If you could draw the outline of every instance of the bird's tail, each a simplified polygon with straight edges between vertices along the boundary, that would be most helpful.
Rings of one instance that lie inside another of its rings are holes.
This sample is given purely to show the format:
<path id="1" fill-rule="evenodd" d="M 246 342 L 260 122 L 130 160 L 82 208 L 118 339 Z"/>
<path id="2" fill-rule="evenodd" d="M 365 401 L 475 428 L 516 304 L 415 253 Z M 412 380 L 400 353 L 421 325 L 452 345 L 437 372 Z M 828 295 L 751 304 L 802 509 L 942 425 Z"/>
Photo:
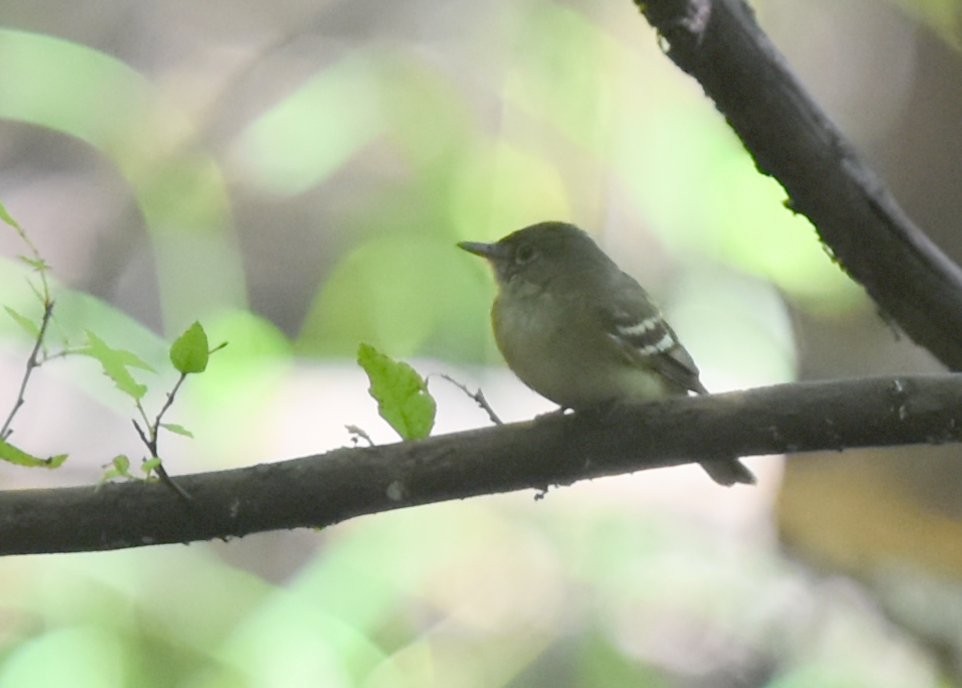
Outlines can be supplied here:
<path id="1" fill-rule="evenodd" d="M 737 484 L 755 485 L 756 481 L 754 474 L 736 458 L 702 462 L 701 465 L 713 480 L 719 484 L 727 487 Z M 706 395 L 710 393 L 696 376 L 689 388 L 700 395 Z"/>
<path id="2" fill-rule="evenodd" d="M 756 483 L 756 479 L 753 473 L 743 464 L 737 459 L 725 459 L 713 461 L 705 461 L 700 464 L 715 482 L 724 486 L 731 486 L 738 483 L 751 485 Z"/>

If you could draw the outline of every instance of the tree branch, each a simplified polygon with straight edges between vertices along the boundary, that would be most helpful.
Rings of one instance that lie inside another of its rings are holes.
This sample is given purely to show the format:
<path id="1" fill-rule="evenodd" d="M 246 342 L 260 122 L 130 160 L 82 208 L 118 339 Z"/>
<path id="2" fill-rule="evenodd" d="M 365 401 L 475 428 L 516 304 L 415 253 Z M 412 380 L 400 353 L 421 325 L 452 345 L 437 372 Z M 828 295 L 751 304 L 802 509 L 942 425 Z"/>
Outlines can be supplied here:
<path id="1" fill-rule="evenodd" d="M 193 498 L 188 504 L 159 482 L 128 482 L 101 486 L 0 492 L 0 554 L 102 550 L 240 536 L 265 530 L 328 526 L 355 516 L 440 501 L 552 485 L 652 468 L 736 456 L 888 445 L 902 445 L 959 441 L 962 430 L 962 373 L 939 376 L 897 377 L 783 385 L 713 396 L 682 398 L 614 411 L 606 415 L 550 415 L 532 421 L 434 437 L 422 441 L 336 450 L 326 454 L 238 469 L 183 476 L 177 479 Z"/>
<path id="2" fill-rule="evenodd" d="M 683 70 L 695 77 L 751 153 L 759 169 L 777 179 L 790 195 L 790 208 L 805 215 L 813 222 L 824 244 L 847 273 L 864 286 L 871 297 L 917 343 L 925 347 L 952 370 L 962 370 L 962 270 L 943 254 L 904 213 L 880 179 L 859 159 L 849 143 L 810 98 L 755 21 L 750 8 L 741 0 L 635 0 L 645 17 L 668 43 L 668 56 Z"/>

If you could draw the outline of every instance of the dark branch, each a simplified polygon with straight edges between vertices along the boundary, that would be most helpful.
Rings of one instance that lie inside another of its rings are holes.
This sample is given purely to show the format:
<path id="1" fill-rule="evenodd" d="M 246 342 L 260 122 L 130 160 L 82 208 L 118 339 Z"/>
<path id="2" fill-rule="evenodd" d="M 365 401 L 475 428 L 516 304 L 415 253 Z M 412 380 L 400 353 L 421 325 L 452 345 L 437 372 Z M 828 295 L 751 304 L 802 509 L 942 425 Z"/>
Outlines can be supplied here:
<path id="1" fill-rule="evenodd" d="M 669 58 L 697 79 L 744 143 L 762 171 L 775 177 L 789 193 L 791 209 L 808 216 L 836 260 L 916 342 L 926 348 L 952 370 L 962 369 L 962 271 L 934 245 L 904 213 L 880 179 L 859 159 L 851 146 L 807 94 L 759 27 L 743 0 L 636 0 L 643 14 L 667 42 Z"/>
<path id="2" fill-rule="evenodd" d="M 651 468 L 725 457 L 886 445 L 890 446 L 958 441 L 962 432 L 962 373 L 942 376 L 887 378 L 784 385 L 713 396 L 683 398 L 616 411 L 603 417 L 548 415 L 537 420 L 383 446 L 338 449 L 327 454 L 239 469 L 184 476 L 177 479 L 194 498 L 187 503 L 159 482 L 131 482 L 92 487 L 0 492 L 0 554 L 101 550 L 232 537 L 265 530 L 328 526 L 352 517 L 421 504 L 557 484 Z"/>

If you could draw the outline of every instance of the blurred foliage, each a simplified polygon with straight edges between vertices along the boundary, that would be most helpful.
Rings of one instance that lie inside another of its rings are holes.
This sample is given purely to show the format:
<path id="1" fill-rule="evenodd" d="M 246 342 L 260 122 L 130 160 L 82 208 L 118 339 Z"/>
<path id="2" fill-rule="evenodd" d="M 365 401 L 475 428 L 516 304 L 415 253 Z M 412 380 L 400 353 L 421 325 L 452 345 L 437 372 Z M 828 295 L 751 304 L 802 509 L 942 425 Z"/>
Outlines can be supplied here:
<path id="1" fill-rule="evenodd" d="M 928 26 L 944 41 L 956 50 L 962 50 L 962 0 L 887 0 L 914 18 Z"/>
<path id="2" fill-rule="evenodd" d="M 227 193 L 218 165 L 207 156 L 194 153 L 189 144 L 190 126 L 185 118 L 159 96 L 157 89 L 140 74 L 114 58 L 85 46 L 47 36 L 0 28 L 0 117 L 51 128 L 87 142 L 112 162 L 129 183 L 149 228 L 153 231 L 165 306 L 177 329 L 214 306 L 238 305 L 242 288 L 236 254 L 225 231 L 230 229 Z M 189 244 L 170 236 L 171 232 L 189 232 Z M 190 281 L 182 279 L 185 272 L 191 275 Z"/>
<path id="3" fill-rule="evenodd" d="M 336 64 L 327 67 L 294 93 L 253 122 L 236 142 L 241 163 L 254 177 L 253 182 L 274 193 L 289 195 L 301 193 L 323 182 L 366 146 L 372 143 L 383 134 L 387 114 L 380 97 L 376 61 L 367 59 L 359 50 Z M 313 145 L 306 146 L 305 141 L 311 141 Z"/>
<path id="4" fill-rule="evenodd" d="M 782 206 L 788 196 L 774 180 L 760 175 L 735 137 L 713 110 L 688 107 L 684 109 L 662 109 L 658 121 L 647 122 L 647 126 L 628 129 L 626 145 L 616 162 L 656 231 L 668 246 L 687 255 L 696 254 L 732 266 L 776 284 L 804 307 L 818 311 L 845 311 L 863 302 L 860 290 L 829 260 L 809 222 L 803 216 L 793 215 Z M 685 137 L 669 138 L 662 133 L 677 127 L 689 133 Z"/>
<path id="5" fill-rule="evenodd" d="M 932 685 L 918 656 L 897 646 L 849 589 L 806 592 L 802 576 L 777 558 L 647 513 L 597 503 L 574 514 L 559 503 L 575 495 L 556 494 L 547 505 L 490 499 L 397 512 L 330 531 L 313 542 L 319 553 L 279 590 L 218 560 L 215 546 L 167 547 L 131 552 L 47 557 L 41 570 L 27 558 L 0 561 L 5 628 L 0 686 L 238 686 L 404 687 L 595 686 L 654 688 L 683 685 L 874 686 L 881 688 Z M 255 552 L 266 544 L 262 536 L 249 543 Z M 286 536 L 303 546 L 307 536 Z"/>
<path id="6" fill-rule="evenodd" d="M 394 160 L 380 159 L 410 169 L 389 188 L 371 197 L 353 220 L 357 245 L 322 284 L 300 336 L 301 351 L 349 356 L 360 339 L 399 353 L 452 350 L 477 357 L 476 336 L 450 341 L 451 333 L 469 331 L 455 325 L 476 291 L 449 249 L 458 238 L 493 239 L 514 228 L 549 217 L 564 219 L 577 215 L 580 191 L 559 173 L 557 157 L 541 145 L 514 141 L 510 131 L 493 138 L 471 126 L 459 92 L 432 76 L 433 68 L 394 50 L 360 48 L 331 63 L 250 123 L 233 144 L 234 160 L 249 183 L 269 193 L 289 196 L 308 192 L 384 140 L 391 143 Z M 544 132 L 563 137 L 599 164 L 607 157 L 636 205 L 669 248 L 685 254 L 696 252 L 770 280 L 813 307 L 838 309 L 852 306 L 854 290 L 819 250 L 810 227 L 782 209 L 775 185 L 761 177 L 712 111 L 683 99 L 682 110 L 660 107 L 660 123 L 636 87 L 630 52 L 587 15 L 551 2 L 530 2 L 507 16 L 508 39 L 519 41 L 504 75 L 504 102 L 533 117 Z M 46 126 L 82 138 L 109 156 L 132 184 L 153 235 L 164 307 L 177 330 L 205 310 L 204 304 L 242 305 L 236 250 L 233 246 L 226 188 L 216 162 L 194 151 L 192 126 L 137 73 L 116 60 L 91 49 L 48 37 L 6 30 L 0 36 L 8 76 L 0 84 L 0 115 Z M 110 92 L 109 117 L 101 116 L 97 99 Z M 692 187 L 710 190 L 695 203 L 690 197 Z"/>
<path id="7" fill-rule="evenodd" d="M 427 232 L 411 233 L 395 231 L 365 241 L 342 258 L 318 296 L 305 322 L 299 341 L 300 351 L 330 355 L 353 355 L 359 341 L 370 341 L 379 346 L 389 346 L 397 356 L 408 356 L 426 348 L 426 340 L 442 331 L 464 348 L 477 347 L 484 323 L 478 317 L 483 299 L 477 288 L 476 271 L 466 266 L 467 261 L 453 254 L 454 238 L 446 240 L 432 239 Z M 473 311 L 464 307 L 471 304 L 477 306 Z"/>

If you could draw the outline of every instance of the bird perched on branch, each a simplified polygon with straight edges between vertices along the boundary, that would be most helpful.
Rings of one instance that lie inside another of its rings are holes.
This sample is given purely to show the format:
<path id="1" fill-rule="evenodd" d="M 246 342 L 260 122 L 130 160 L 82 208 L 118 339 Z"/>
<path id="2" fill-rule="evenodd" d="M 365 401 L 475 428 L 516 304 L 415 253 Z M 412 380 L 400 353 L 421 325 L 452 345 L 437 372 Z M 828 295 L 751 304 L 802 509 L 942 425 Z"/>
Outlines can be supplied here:
<path id="1" fill-rule="evenodd" d="M 585 232 L 571 224 L 550 221 L 523 228 L 494 243 L 460 242 L 458 247 L 489 260 L 500 288 L 491 312 L 496 342 L 509 367 L 527 386 L 560 406 L 578 411 L 613 403 L 638 403 L 691 393 L 707 394 L 693 360 L 643 288 L 612 261 Z M 754 483 L 754 475 L 736 458 L 701 463 L 718 484 Z"/>

